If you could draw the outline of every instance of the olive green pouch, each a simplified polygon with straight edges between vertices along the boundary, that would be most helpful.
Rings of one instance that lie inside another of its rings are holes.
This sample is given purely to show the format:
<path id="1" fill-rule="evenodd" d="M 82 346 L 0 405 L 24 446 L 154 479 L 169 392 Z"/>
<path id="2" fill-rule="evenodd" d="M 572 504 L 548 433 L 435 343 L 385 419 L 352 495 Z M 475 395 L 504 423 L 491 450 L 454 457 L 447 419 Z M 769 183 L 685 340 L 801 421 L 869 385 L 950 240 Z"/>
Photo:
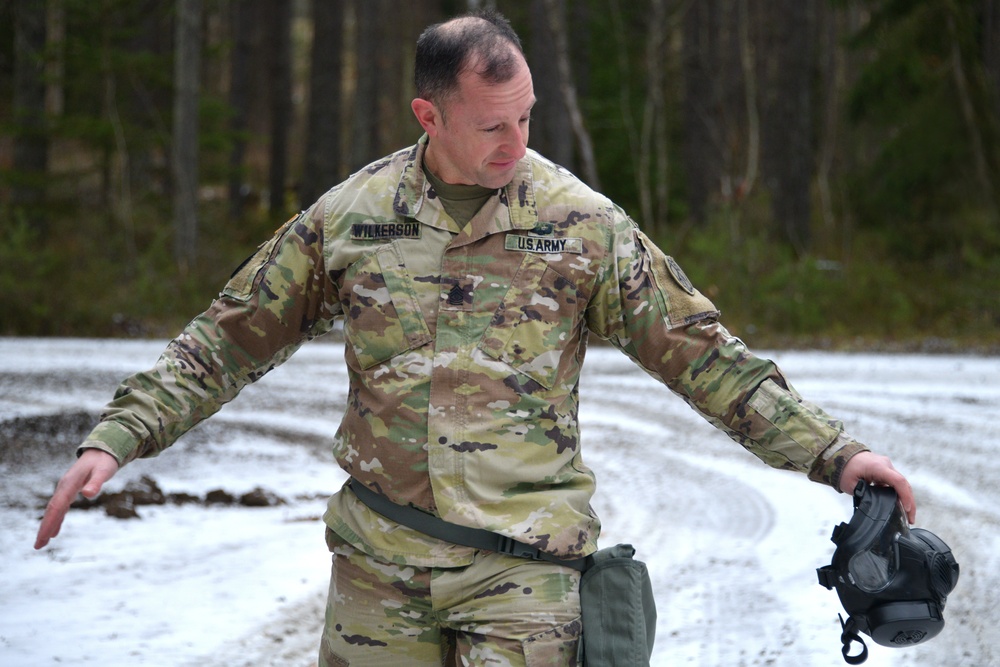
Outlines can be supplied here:
<path id="1" fill-rule="evenodd" d="M 592 563 L 582 575 L 580 587 L 583 630 L 583 656 L 580 662 L 585 667 L 639 667 L 648 666 L 653 647 L 656 621 L 655 601 L 647 568 L 644 563 L 633 558 L 635 551 L 631 545 L 621 544 L 592 553 Z"/>

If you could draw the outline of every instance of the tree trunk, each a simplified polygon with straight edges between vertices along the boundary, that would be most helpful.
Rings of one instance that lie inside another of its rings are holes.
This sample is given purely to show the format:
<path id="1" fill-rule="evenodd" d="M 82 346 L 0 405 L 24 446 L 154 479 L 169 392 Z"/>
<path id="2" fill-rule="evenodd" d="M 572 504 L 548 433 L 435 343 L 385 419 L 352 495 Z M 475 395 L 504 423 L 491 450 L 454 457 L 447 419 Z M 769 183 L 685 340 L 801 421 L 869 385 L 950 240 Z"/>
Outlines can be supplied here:
<path id="1" fill-rule="evenodd" d="M 994 182 L 984 149 L 984 142 L 963 61 L 955 18 L 950 12 L 947 19 L 947 25 L 951 43 L 951 71 L 958 97 L 958 101 L 963 120 L 969 135 L 969 143 L 973 158 L 973 164 L 979 185 L 990 210 L 996 215 L 998 200 Z"/>
<path id="2" fill-rule="evenodd" d="M 114 70 L 113 78 L 117 80 L 117 112 L 120 117 L 117 147 L 123 172 L 120 176 L 122 199 L 130 199 L 133 193 L 140 195 L 151 191 L 170 192 L 170 173 L 158 168 L 157 164 L 164 133 L 159 132 L 161 120 L 159 110 L 169 109 L 173 98 L 169 80 L 162 83 L 151 77 L 136 76 L 131 70 L 109 65 L 108 70 Z M 147 59 L 151 62 L 169 62 L 173 47 L 174 2 L 149 2 L 131 9 L 124 23 L 129 26 L 125 46 L 129 59 L 138 62 Z M 131 216 L 129 201 L 123 201 L 122 213 Z M 111 61 L 117 57 L 112 52 Z M 122 47 L 114 46 L 112 50 Z M 126 224 L 132 225 L 124 218 Z"/>
<path id="3" fill-rule="evenodd" d="M 982 13 L 982 56 L 990 113 L 994 133 L 1000 132 L 1000 0 L 983 0 Z M 995 149 L 992 154 L 992 159 L 995 169 L 1000 170 L 1000 154 Z M 1000 191 L 995 190 L 996 196 L 1000 198 Z"/>
<path id="4" fill-rule="evenodd" d="M 821 131 L 819 139 L 819 153 L 817 165 L 817 187 L 824 226 L 828 232 L 835 228 L 835 218 L 831 185 L 831 177 L 837 150 L 838 131 L 844 86 L 844 60 L 841 45 L 844 33 L 843 25 L 844 21 L 842 12 L 825 4 L 821 4 L 818 10 L 821 14 L 818 21 L 819 33 L 818 58 L 822 92 L 821 106 L 822 110 Z"/>
<path id="5" fill-rule="evenodd" d="M 339 180 L 341 156 L 341 118 L 344 14 L 345 8 L 342 0 L 312 0 L 312 12 L 314 29 L 311 56 L 309 106 L 305 163 L 300 194 L 300 207 L 305 208 L 312 204 L 319 196 Z"/>
<path id="6" fill-rule="evenodd" d="M 201 19 L 202 0 L 177 0 L 177 12 L 174 79 L 175 83 L 172 162 L 174 190 L 175 259 L 181 272 L 185 273 L 194 266 L 197 257 L 198 237 L 198 114 L 200 75 Z"/>
<path id="7" fill-rule="evenodd" d="M 232 220 L 242 217 L 247 188 L 244 162 L 247 148 L 248 110 L 250 96 L 251 74 L 250 64 L 253 40 L 254 16 L 250 0 L 234 0 L 231 6 L 231 28 L 233 44 L 230 65 L 230 81 L 229 98 L 230 114 L 229 129 L 233 139 L 229 160 L 229 213 Z"/>
<path id="8" fill-rule="evenodd" d="M 722 174 L 719 117 L 716 110 L 715 89 L 712 82 L 714 43 L 713 14 L 719 11 L 715 0 L 702 0 L 688 4 L 682 23 L 682 32 L 683 122 L 684 129 L 683 148 L 689 215 L 694 222 L 703 224 L 707 221 L 709 206 Z"/>
<path id="9" fill-rule="evenodd" d="M 644 106 L 640 135 L 638 179 L 642 220 L 652 235 L 666 222 L 666 187 L 668 172 L 665 120 L 667 112 L 664 95 L 666 61 L 668 56 L 666 47 L 668 26 L 667 21 L 666 0 L 652 0 L 645 56 L 646 78 L 646 102 Z"/>
<path id="10" fill-rule="evenodd" d="M 531 146 L 553 161 L 572 170 L 573 166 L 573 133 L 563 95 L 540 95 L 532 113 L 532 120 L 530 129 Z M 531 28 L 530 41 L 530 65 L 535 87 L 539 91 L 559 91 L 559 73 L 556 64 L 555 41 L 547 16 L 544 0 L 532 0 L 530 7 Z M 565 0 L 559 0 L 557 12 L 565 13 Z"/>
<path id="11" fill-rule="evenodd" d="M 271 29 L 268 31 L 271 51 L 271 111 L 269 173 L 269 212 L 273 215 L 283 215 L 285 211 L 285 194 L 288 171 L 289 136 L 292 117 L 291 80 L 291 27 L 292 3 L 285 0 L 271 0 L 268 7 L 269 23 Z"/>
<path id="12" fill-rule="evenodd" d="M 739 12 L 737 28 L 739 60 L 743 77 L 744 103 L 746 111 L 746 129 L 745 133 L 747 140 L 745 152 L 745 165 L 742 177 L 736 187 L 736 199 L 747 198 L 755 186 L 759 170 L 760 156 L 760 132 L 759 95 L 756 62 L 751 37 L 751 16 L 749 8 L 749 0 L 739 0 Z"/>
<path id="13" fill-rule="evenodd" d="M 766 183 L 771 195 L 773 216 L 778 237 L 788 243 L 801 255 L 809 250 L 811 242 L 810 217 L 810 186 L 813 169 L 811 83 L 815 10 L 815 0 L 767 0 L 762 3 L 763 90 L 768 92 L 762 96 L 762 141 Z"/>
<path id="14" fill-rule="evenodd" d="M 46 27 L 47 33 L 46 37 L 48 56 L 45 68 L 46 88 L 46 111 L 49 117 L 58 117 L 63 115 L 65 107 L 64 85 L 66 60 L 65 46 L 66 38 L 66 8 L 63 0 L 48 0 L 47 5 Z"/>
<path id="15" fill-rule="evenodd" d="M 983 0 L 983 59 L 994 103 L 994 113 L 1000 117 L 1000 0 Z"/>
<path id="16" fill-rule="evenodd" d="M 559 79 L 559 89 L 568 113 L 579 151 L 584 180 L 593 188 L 600 189 L 597 167 L 592 143 L 581 112 L 571 71 L 566 22 L 558 4 L 558 0 L 544 0 L 549 25 L 553 34 Z"/>
<path id="17" fill-rule="evenodd" d="M 385 17 L 390 10 L 399 13 L 395 20 L 379 20 L 377 30 L 377 62 L 379 86 L 377 92 L 378 101 L 373 154 L 370 159 L 392 152 L 412 143 L 413 137 L 411 127 L 399 122 L 401 110 L 408 110 L 411 96 L 404 101 L 403 92 L 411 89 L 413 56 L 405 56 L 404 45 L 415 43 L 416 37 L 408 37 L 409 16 L 414 13 L 414 0 L 398 5 L 388 0 L 368 0 L 378 5 L 379 16 Z"/>
<path id="18" fill-rule="evenodd" d="M 11 194 L 11 203 L 15 207 L 29 208 L 33 217 L 44 213 L 45 187 L 48 168 L 48 139 L 46 117 L 45 47 L 46 39 L 46 9 L 44 0 L 21 0 L 13 3 L 14 33 L 14 70 L 13 115 L 16 128 L 13 151 L 13 165 L 16 177 Z"/>
<path id="19" fill-rule="evenodd" d="M 381 83 L 381 73 L 378 66 L 380 4 L 379 0 L 355 0 L 355 14 L 356 26 L 355 49 L 356 85 L 354 93 L 350 156 L 350 165 L 352 170 L 359 169 L 376 158 L 378 107 L 378 93 Z"/>

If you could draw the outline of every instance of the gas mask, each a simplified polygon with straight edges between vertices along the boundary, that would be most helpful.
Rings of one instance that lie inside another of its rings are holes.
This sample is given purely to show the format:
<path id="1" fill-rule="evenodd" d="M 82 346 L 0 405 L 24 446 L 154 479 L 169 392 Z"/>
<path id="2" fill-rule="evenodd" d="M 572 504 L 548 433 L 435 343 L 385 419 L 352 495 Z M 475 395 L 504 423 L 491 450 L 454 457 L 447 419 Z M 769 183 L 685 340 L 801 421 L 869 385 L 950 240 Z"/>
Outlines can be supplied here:
<path id="1" fill-rule="evenodd" d="M 922 529 L 911 529 L 893 488 L 874 486 L 860 480 L 854 492 L 854 514 L 849 523 L 836 526 L 831 539 L 837 545 L 831 564 L 817 569 L 819 583 L 829 589 L 835 588 L 849 617 L 845 623 L 841 617 L 844 661 L 854 666 L 867 660 L 868 649 L 858 632 L 866 633 L 878 644 L 890 647 L 910 646 L 925 642 L 939 634 L 944 625 L 943 612 L 948 595 L 955 587 L 959 574 L 959 567 L 947 544 L 934 534 Z M 853 641 L 861 643 L 862 652 L 857 655 L 849 655 Z"/>

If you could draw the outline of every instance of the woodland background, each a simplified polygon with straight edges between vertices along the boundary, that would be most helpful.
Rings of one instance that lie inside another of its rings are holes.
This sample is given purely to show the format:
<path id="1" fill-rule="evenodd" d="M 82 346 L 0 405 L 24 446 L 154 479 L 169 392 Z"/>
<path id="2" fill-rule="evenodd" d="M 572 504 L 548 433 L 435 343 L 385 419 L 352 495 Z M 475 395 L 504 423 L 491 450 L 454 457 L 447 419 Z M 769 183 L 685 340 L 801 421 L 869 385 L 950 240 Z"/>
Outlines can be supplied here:
<path id="1" fill-rule="evenodd" d="M 410 112 L 413 44 L 422 28 L 478 5 L 494 4 L 512 20 L 524 43 L 538 96 L 529 143 L 621 204 L 721 308 L 728 327 L 754 345 L 867 346 L 935 350 L 1000 348 L 1000 0 L 293 0 L 0 0 L 0 335 L 172 336 L 216 295 L 233 269 L 282 223 L 352 171 L 417 139 L 420 130 Z"/>

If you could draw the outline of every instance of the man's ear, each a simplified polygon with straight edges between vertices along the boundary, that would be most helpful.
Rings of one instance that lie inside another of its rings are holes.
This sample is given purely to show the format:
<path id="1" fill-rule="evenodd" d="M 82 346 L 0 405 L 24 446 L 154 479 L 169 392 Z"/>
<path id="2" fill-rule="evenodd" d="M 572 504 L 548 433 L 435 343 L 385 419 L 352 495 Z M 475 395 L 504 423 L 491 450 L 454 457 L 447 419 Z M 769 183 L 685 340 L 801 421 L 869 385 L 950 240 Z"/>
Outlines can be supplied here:
<path id="1" fill-rule="evenodd" d="M 435 105 L 428 100 L 421 98 L 414 98 L 411 103 L 411 108 L 422 128 L 432 138 L 438 134 L 439 130 L 443 123 L 443 119 L 442 115 Z"/>

